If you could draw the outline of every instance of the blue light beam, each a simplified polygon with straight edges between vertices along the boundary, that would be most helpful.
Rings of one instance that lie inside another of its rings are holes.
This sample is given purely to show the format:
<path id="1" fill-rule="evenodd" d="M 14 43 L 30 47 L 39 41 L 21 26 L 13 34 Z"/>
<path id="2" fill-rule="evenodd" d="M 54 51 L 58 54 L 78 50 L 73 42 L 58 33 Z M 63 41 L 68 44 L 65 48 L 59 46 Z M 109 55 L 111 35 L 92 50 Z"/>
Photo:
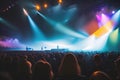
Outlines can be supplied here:
<path id="1" fill-rule="evenodd" d="M 45 37 L 41 30 L 40 30 L 36 24 L 32 19 L 24 8 L 23 9 L 23 10 L 25 14 L 25 16 L 26 14 L 29 21 L 31 27 L 34 33 L 35 42 L 36 41 L 45 40 Z"/>
<path id="2" fill-rule="evenodd" d="M 0 17 L 0 22 L 10 28 L 14 30 L 17 30 L 17 28 L 4 19 Z"/>
<path id="3" fill-rule="evenodd" d="M 42 17 L 49 23 L 57 30 L 66 34 L 72 36 L 79 38 L 85 38 L 87 37 L 83 35 L 75 32 L 67 28 L 66 29 L 66 25 L 65 27 L 64 25 L 60 23 L 50 19 L 44 16 L 44 15 L 37 11 L 38 14 Z"/>
<path id="4" fill-rule="evenodd" d="M 119 24 L 120 16 L 120 10 L 118 10 L 112 17 L 112 19 L 111 19 L 114 23 L 114 27 L 112 28 L 117 28 L 115 27 Z"/>

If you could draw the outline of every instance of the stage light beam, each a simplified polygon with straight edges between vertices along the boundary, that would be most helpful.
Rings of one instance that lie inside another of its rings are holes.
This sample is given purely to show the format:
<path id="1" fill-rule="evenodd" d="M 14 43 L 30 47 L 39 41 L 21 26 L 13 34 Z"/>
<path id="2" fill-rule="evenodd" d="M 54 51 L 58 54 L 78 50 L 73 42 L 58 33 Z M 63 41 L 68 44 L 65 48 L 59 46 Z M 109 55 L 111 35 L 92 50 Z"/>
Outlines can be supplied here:
<path id="1" fill-rule="evenodd" d="M 64 25 L 60 23 L 50 19 L 44 16 L 44 15 L 37 11 L 38 14 L 42 17 L 49 23 L 55 28 L 53 29 L 55 29 L 68 35 L 80 38 L 85 38 L 87 37 L 81 34 L 76 32 L 69 29 Z"/>
<path id="2" fill-rule="evenodd" d="M 13 25 L 6 20 L 1 17 L 0 18 L 0 22 L 10 28 L 14 30 L 17 30 L 16 26 Z"/>
<path id="3" fill-rule="evenodd" d="M 108 39 L 109 35 L 111 32 L 112 31 L 108 31 L 108 32 L 98 38 L 97 39 L 95 35 L 92 35 L 86 39 L 82 42 L 80 42 L 82 43 L 78 45 L 84 44 L 83 47 L 83 49 L 81 50 L 88 51 L 105 51 L 104 48 Z"/>
<path id="4" fill-rule="evenodd" d="M 113 31 L 110 35 L 110 39 L 112 44 L 116 45 L 118 42 L 119 33 L 119 29 L 117 29 Z"/>
<path id="5" fill-rule="evenodd" d="M 24 13 L 26 14 L 29 21 L 29 22 L 34 34 L 34 40 L 36 41 L 45 40 L 45 37 L 41 30 L 39 29 L 37 25 L 32 19 L 25 9 L 23 8 Z"/>
<path id="6" fill-rule="evenodd" d="M 109 17 L 107 15 L 103 14 L 102 13 L 102 18 L 101 22 L 102 26 L 104 25 L 109 21 L 110 21 Z"/>
<path id="7" fill-rule="evenodd" d="M 119 10 L 112 16 L 111 20 L 113 21 L 114 27 L 113 25 L 114 29 L 119 22 L 120 18 L 120 10 Z"/>
<path id="8" fill-rule="evenodd" d="M 104 49 L 107 42 L 109 36 L 112 31 L 109 31 L 107 32 L 103 35 L 101 37 L 97 38 L 95 43 L 94 44 L 94 49 L 92 49 L 98 51 L 98 50 L 102 51 L 106 51 Z"/>
<path id="9" fill-rule="evenodd" d="M 113 23 L 114 22 L 110 21 L 108 22 L 100 28 L 95 32 L 92 34 L 94 35 L 98 38 L 105 34 L 106 33 L 110 31 L 112 31 L 113 27 Z"/>
<path id="10" fill-rule="evenodd" d="M 23 10 L 24 14 L 28 16 L 28 15 L 27 11 L 23 8 Z"/>
<path id="11" fill-rule="evenodd" d="M 33 28 L 34 34 L 36 41 L 43 40 L 45 39 L 45 37 L 42 32 L 41 30 L 40 32 L 40 29 L 38 27 L 29 15 L 28 16 L 28 17 L 32 30 Z"/>

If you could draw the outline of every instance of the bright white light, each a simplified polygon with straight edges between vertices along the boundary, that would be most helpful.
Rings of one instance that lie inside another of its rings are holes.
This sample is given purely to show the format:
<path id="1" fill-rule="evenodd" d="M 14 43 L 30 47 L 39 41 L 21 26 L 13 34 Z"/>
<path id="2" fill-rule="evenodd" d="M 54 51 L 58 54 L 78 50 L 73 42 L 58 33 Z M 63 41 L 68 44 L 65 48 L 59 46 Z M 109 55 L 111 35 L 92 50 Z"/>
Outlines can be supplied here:
<path id="1" fill-rule="evenodd" d="M 25 15 L 28 15 L 27 11 L 23 8 L 23 11 Z"/>
<path id="2" fill-rule="evenodd" d="M 116 13 L 114 12 L 116 11 L 112 11 L 112 14 Z"/>
<path id="3" fill-rule="evenodd" d="M 42 47 L 42 50 L 46 50 L 57 49 L 58 45 L 59 47 L 59 49 L 71 49 L 70 46 L 71 48 L 70 44 L 69 44 L 64 40 L 57 40 L 53 41 L 43 41 L 37 42 L 33 44 L 29 45 L 32 46 L 33 49 L 36 50 L 41 50 Z"/>
<path id="4" fill-rule="evenodd" d="M 87 51 L 102 51 L 103 50 L 104 52 L 104 48 L 106 44 L 108 37 L 111 32 L 110 30 L 109 32 L 108 32 L 102 36 L 98 38 L 97 38 L 93 35 L 92 35 L 86 39 L 82 41 L 79 43 L 77 43 L 79 44 L 75 46 L 79 46 L 79 50 L 82 49 L 80 50 Z M 78 48 L 77 47 L 77 49 L 78 49 Z"/>

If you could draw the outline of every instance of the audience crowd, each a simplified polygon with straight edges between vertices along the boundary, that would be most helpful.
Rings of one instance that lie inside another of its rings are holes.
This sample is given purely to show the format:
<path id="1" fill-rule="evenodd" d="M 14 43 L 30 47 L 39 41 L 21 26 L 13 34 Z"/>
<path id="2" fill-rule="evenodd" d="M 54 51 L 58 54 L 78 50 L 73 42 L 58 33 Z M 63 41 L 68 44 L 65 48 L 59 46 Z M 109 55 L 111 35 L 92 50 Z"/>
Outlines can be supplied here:
<path id="1" fill-rule="evenodd" d="M 2 51 L 4 52 L 0 52 L 0 80 L 120 80 L 120 52 L 80 52 L 70 52 L 72 51 L 63 52 L 41 51 Z"/>

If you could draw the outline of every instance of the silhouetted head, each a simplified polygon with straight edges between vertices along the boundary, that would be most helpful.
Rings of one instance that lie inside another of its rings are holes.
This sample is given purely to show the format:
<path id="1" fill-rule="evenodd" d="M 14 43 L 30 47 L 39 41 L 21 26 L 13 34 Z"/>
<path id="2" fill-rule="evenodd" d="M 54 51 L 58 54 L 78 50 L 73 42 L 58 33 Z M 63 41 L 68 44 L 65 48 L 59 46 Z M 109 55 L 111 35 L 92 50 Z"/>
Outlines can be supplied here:
<path id="1" fill-rule="evenodd" d="M 25 55 L 20 58 L 23 60 L 27 60 L 29 58 L 27 57 L 29 56 Z"/>
<path id="2" fill-rule="evenodd" d="M 93 60 L 94 58 L 94 62 L 98 64 L 101 63 L 102 60 L 100 55 L 99 54 L 95 54 L 97 55 L 94 55 Z"/>
<path id="3" fill-rule="evenodd" d="M 114 61 L 116 67 L 120 72 L 120 55 L 118 59 L 117 57 L 117 60 Z"/>
<path id="4" fill-rule="evenodd" d="M 93 73 L 90 78 L 90 80 L 111 80 L 111 78 L 104 72 L 100 71 L 97 71 L 93 72 Z"/>
<path id="5" fill-rule="evenodd" d="M 45 80 L 52 80 L 53 76 L 52 68 L 50 64 L 46 61 L 41 60 L 37 62 L 34 67 L 33 72 L 33 80 L 42 80 L 40 79 Z"/>
<path id="6" fill-rule="evenodd" d="M 18 64 L 18 79 L 20 80 L 24 80 L 30 78 L 30 77 L 32 73 L 32 66 L 31 62 L 27 60 L 27 57 L 22 57 L 22 59 Z"/>
<path id="7" fill-rule="evenodd" d="M 117 76 L 118 80 L 120 80 L 120 55 L 117 59 L 117 60 L 114 61 L 115 65 L 116 73 L 117 71 Z"/>
<path id="8" fill-rule="evenodd" d="M 80 75 L 81 73 L 80 67 L 78 63 L 78 61 L 75 55 L 74 55 L 70 53 L 68 54 L 66 54 L 63 58 L 59 67 L 59 69 L 58 74 L 61 76 L 76 75 Z"/>

